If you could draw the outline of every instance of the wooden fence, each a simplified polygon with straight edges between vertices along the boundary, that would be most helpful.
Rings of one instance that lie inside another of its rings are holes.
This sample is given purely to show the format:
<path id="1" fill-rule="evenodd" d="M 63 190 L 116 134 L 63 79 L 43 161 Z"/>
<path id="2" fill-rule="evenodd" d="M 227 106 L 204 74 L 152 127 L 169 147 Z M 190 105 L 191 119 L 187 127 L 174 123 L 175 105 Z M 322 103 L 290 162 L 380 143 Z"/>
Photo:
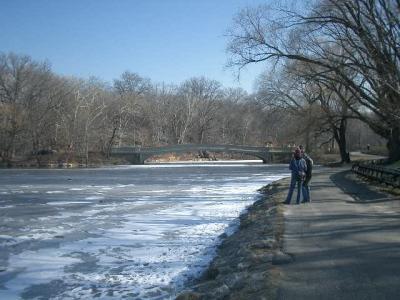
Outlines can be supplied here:
<path id="1" fill-rule="evenodd" d="M 371 161 L 369 162 L 359 162 L 352 165 L 352 171 L 360 175 L 373 180 L 379 181 L 380 183 L 384 183 L 392 186 L 400 188 L 400 172 L 399 170 L 387 168 L 380 164 L 385 161 Z"/>

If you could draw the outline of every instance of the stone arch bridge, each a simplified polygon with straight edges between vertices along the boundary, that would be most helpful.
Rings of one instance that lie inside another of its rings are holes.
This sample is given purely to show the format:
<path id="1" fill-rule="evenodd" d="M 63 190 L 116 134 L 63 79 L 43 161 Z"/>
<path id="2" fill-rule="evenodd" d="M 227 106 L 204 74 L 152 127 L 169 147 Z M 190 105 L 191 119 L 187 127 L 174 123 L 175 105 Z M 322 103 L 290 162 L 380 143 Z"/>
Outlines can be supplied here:
<path id="1" fill-rule="evenodd" d="M 153 156 L 171 153 L 186 153 L 205 152 L 203 151 L 218 153 L 237 153 L 256 157 L 260 159 L 265 163 L 280 162 L 288 162 L 292 154 L 292 152 L 288 149 L 278 149 L 266 147 L 238 145 L 225 145 L 203 144 L 181 144 L 179 145 L 173 145 L 157 147 L 116 147 L 112 148 L 111 155 L 114 156 L 124 156 L 131 164 L 144 164 L 145 160 Z"/>

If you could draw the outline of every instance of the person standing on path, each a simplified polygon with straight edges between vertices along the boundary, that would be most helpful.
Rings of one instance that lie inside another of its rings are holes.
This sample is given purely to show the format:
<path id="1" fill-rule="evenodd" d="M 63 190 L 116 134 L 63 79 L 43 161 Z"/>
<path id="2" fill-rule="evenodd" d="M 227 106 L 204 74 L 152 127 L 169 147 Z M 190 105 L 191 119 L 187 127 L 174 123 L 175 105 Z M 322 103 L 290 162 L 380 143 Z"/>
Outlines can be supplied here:
<path id="1" fill-rule="evenodd" d="M 304 148 L 301 144 L 299 147 L 300 151 L 301 149 L 302 157 L 306 163 L 307 169 L 305 173 L 305 179 L 303 183 L 302 193 L 303 195 L 303 199 L 302 203 L 311 202 L 310 193 L 310 188 L 309 184 L 312 177 L 313 161 L 310 156 L 306 153 Z"/>
<path id="2" fill-rule="evenodd" d="M 300 204 L 300 196 L 302 191 L 302 187 L 305 176 L 307 170 L 307 166 L 305 161 L 302 157 L 300 148 L 296 148 L 294 152 L 294 156 L 291 161 L 289 165 L 289 169 L 291 170 L 291 180 L 287 197 L 285 202 L 283 203 L 288 204 L 290 204 L 293 193 L 297 183 L 297 193 L 296 204 Z"/>

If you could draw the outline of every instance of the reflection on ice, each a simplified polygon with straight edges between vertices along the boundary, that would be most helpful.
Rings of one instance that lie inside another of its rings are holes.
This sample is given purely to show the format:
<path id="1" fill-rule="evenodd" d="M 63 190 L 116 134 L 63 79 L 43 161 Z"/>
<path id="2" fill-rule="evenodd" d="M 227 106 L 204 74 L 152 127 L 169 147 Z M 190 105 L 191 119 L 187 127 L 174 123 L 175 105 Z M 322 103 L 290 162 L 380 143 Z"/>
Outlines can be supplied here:
<path id="1" fill-rule="evenodd" d="M 105 198 L 102 196 L 89 196 L 84 198 L 86 200 L 100 200 Z"/>
<path id="2" fill-rule="evenodd" d="M 46 203 L 49 205 L 58 206 L 70 205 L 77 204 L 88 204 L 92 202 L 84 201 L 58 201 L 56 202 L 52 201 L 54 202 L 50 202 Z M 89 200 L 91 199 L 86 199 Z"/>

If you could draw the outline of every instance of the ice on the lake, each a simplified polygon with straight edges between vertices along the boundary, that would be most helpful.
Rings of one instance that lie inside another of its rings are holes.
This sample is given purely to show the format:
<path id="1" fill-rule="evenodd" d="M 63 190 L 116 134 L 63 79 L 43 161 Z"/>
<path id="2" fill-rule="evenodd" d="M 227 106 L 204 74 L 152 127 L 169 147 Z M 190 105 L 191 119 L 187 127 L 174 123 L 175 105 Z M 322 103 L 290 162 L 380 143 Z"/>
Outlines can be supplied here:
<path id="1" fill-rule="evenodd" d="M 198 276 L 212 258 L 221 233 L 231 233 L 237 224 L 237 218 L 247 206 L 255 201 L 257 189 L 270 182 L 286 176 L 287 172 L 277 168 L 271 174 L 265 165 L 259 164 L 255 165 L 227 163 L 209 163 L 205 164 L 174 164 L 135 166 L 98 169 L 90 176 L 91 182 L 85 182 L 86 176 L 65 183 L 65 179 L 55 182 L 52 187 L 47 183 L 9 185 L 2 191 L 19 191 L 21 195 L 14 193 L 14 201 L 33 191 L 40 191 L 41 204 L 30 203 L 31 209 L 40 214 L 40 206 L 47 209 L 44 214 L 27 219 L 23 215 L 1 219 L 9 224 L 24 224 L 15 228 L 15 232 L 0 235 L 0 247 L 9 254 L 6 269 L 11 274 L 6 281 L 0 281 L 0 299 L 18 299 L 23 292 L 25 297 L 52 290 L 43 298 L 56 299 L 120 299 L 125 296 L 131 299 L 168 299 L 181 289 L 187 279 Z M 56 178 L 72 169 L 48 174 L 48 182 Z M 3 205 L 1 212 L 18 209 L 8 202 Z M 15 252 L 13 246 L 31 245 Z"/>

